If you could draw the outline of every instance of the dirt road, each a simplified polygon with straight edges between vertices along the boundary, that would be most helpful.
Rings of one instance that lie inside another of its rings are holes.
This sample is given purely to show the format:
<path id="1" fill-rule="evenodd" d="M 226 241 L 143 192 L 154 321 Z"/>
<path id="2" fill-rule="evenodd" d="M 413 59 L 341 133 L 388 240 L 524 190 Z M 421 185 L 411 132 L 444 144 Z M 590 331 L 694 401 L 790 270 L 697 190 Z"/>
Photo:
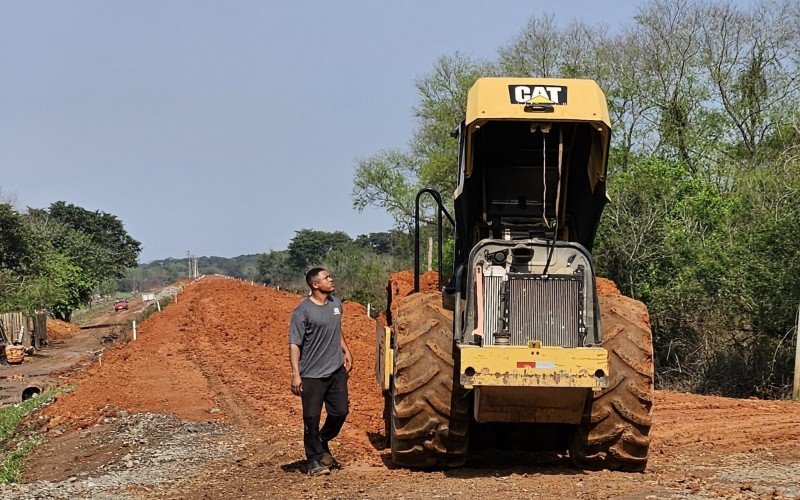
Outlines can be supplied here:
<path id="1" fill-rule="evenodd" d="M 25 391 L 41 391 L 63 384 L 69 377 L 94 362 L 107 344 L 119 338 L 122 328 L 116 324 L 100 324 L 90 329 L 80 329 L 72 324 L 69 329 L 61 326 L 66 324 L 52 319 L 48 323 L 48 347 L 26 356 L 23 364 L 0 367 L 0 405 L 14 404 L 22 400 Z"/>
<path id="2" fill-rule="evenodd" d="M 331 450 L 343 466 L 328 477 L 309 479 L 301 473 L 303 455 L 299 400 L 289 392 L 286 331 L 289 316 L 300 296 L 222 278 L 202 280 L 186 288 L 177 302 L 143 322 L 137 342 L 118 343 L 73 382 L 79 387 L 30 420 L 28 428 L 46 433 L 47 439 L 30 454 L 24 473 L 27 484 L 0 487 L 0 494 L 55 496 L 208 498 L 293 496 L 302 497 L 447 497 L 459 494 L 487 497 L 664 497 L 694 495 L 713 497 L 800 497 L 800 403 L 731 399 L 664 392 L 656 393 L 650 465 L 644 474 L 577 471 L 557 452 L 490 451 L 471 457 L 466 468 L 451 471 L 415 472 L 390 469 L 383 445 L 382 400 L 373 376 L 374 325 L 360 304 L 345 303 L 344 331 L 357 362 L 350 381 L 352 409 L 344 431 Z"/>

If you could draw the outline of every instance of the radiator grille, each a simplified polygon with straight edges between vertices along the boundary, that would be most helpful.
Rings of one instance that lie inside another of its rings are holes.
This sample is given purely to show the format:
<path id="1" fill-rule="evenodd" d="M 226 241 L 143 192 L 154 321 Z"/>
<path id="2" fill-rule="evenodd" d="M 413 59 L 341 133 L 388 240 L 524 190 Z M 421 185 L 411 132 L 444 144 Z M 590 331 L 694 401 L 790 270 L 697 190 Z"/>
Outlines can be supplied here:
<path id="1" fill-rule="evenodd" d="M 501 296 L 503 276 L 489 276 L 484 274 L 484 319 L 485 325 L 484 344 L 489 345 L 494 345 L 494 335 L 501 326 L 500 318 L 502 317 L 501 304 Z"/>
<path id="2" fill-rule="evenodd" d="M 552 346 L 575 347 L 581 345 L 581 338 L 585 331 L 583 316 L 583 273 L 572 275 L 550 275 L 546 279 L 541 276 L 525 274 L 508 274 L 510 291 L 509 317 L 510 345 L 525 345 L 530 340 L 539 340 L 544 345 Z M 502 325 L 502 302 L 503 276 L 484 276 L 485 293 L 484 312 L 486 332 L 484 342 L 488 345 L 494 344 L 494 335 Z"/>

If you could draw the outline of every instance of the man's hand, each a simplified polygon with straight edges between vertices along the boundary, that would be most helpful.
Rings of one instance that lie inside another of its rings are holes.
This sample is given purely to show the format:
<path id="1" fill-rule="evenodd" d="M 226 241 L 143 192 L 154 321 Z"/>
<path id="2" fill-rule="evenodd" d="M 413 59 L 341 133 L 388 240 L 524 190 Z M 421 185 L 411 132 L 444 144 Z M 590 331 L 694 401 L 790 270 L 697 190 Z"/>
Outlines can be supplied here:
<path id="1" fill-rule="evenodd" d="M 292 377 L 291 388 L 292 393 L 298 396 L 303 392 L 302 381 L 301 377 L 298 375 Z"/>
<path id="2" fill-rule="evenodd" d="M 290 344 L 290 362 L 292 370 L 291 390 L 293 394 L 300 396 L 303 390 L 299 367 L 300 353 L 300 347 L 295 344 Z"/>
<path id="3" fill-rule="evenodd" d="M 348 374 L 352 371 L 353 367 L 353 359 L 351 354 L 349 350 L 344 351 L 344 366 Z"/>

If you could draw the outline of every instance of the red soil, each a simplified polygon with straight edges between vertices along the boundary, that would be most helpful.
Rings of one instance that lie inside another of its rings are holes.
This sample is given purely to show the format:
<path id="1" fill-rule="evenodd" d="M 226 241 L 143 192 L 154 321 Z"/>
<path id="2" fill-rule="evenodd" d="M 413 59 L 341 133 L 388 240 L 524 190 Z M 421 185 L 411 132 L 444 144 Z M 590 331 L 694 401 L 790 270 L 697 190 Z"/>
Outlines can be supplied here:
<path id="1" fill-rule="evenodd" d="M 48 426 L 66 423 L 72 427 L 88 427 L 120 409 L 169 413 L 191 420 L 221 419 L 245 429 L 281 426 L 297 430 L 301 425 L 301 400 L 291 394 L 287 340 L 288 318 L 302 296 L 228 279 L 206 278 L 187 287 L 174 303 L 139 325 L 138 341 L 120 342 L 106 351 L 100 363 L 96 363 L 74 382 L 79 385 L 72 393 L 59 395 L 56 403 L 43 411 L 52 418 Z M 712 446 L 719 450 L 748 450 L 760 443 L 787 445 L 800 440 L 800 405 L 783 402 L 767 402 L 689 395 L 658 391 L 654 409 L 653 452 L 664 453 L 675 447 Z M 380 453 L 369 441 L 382 433 L 382 395 L 374 377 L 374 324 L 360 304 L 345 302 L 344 333 L 356 361 L 350 380 L 351 413 L 336 446 L 349 461 L 380 465 Z M 411 291 L 411 273 L 392 276 L 393 289 L 399 297 Z M 610 281 L 597 279 L 601 296 L 611 297 L 619 293 Z M 435 273 L 423 278 L 423 289 L 436 290 Z M 303 448 L 294 441 L 291 446 Z"/>
<path id="2" fill-rule="evenodd" d="M 616 296 L 621 294 L 617 286 L 614 282 L 606 278 L 596 277 L 596 287 L 598 295 L 602 297 L 609 297 Z"/>
<path id="3" fill-rule="evenodd" d="M 71 393 L 59 396 L 57 403 L 46 410 L 44 414 L 54 417 L 50 425 L 66 422 L 78 427 L 87 426 L 120 409 L 137 412 L 153 411 L 173 414 L 189 420 L 224 419 L 241 426 L 250 427 L 279 422 L 301 426 L 301 401 L 289 391 L 290 371 L 288 359 L 288 324 L 292 310 L 303 297 L 230 279 L 207 278 L 187 287 L 178 297 L 179 301 L 143 322 L 138 329 L 138 340 L 118 343 L 103 355 L 102 362 L 94 365 L 76 381 L 79 387 Z M 377 462 L 378 456 L 365 433 L 382 431 L 382 397 L 373 373 L 375 324 L 361 304 L 346 302 L 342 329 L 354 357 L 355 366 L 350 379 L 351 412 L 342 436 L 342 444 L 351 458 Z"/>
<path id="4" fill-rule="evenodd" d="M 55 319 L 48 319 L 47 322 L 46 332 L 48 340 L 65 340 L 74 337 L 81 329 L 76 325 Z"/>
<path id="5" fill-rule="evenodd" d="M 406 270 L 392 274 L 389 278 L 389 306 L 394 314 L 399 303 L 396 299 L 413 293 L 414 285 L 414 275 L 412 271 Z M 439 292 L 438 281 L 438 273 L 434 271 L 427 271 L 420 276 L 420 292 Z M 385 317 L 381 319 L 385 322 Z"/>

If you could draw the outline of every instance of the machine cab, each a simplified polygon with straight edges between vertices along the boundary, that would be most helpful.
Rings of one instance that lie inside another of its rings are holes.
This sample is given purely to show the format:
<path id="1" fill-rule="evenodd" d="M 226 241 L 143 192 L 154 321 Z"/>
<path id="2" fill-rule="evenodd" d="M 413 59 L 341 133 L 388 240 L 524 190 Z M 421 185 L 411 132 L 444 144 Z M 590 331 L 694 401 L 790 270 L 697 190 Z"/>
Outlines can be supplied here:
<path id="1" fill-rule="evenodd" d="M 456 242 L 454 278 L 458 289 L 454 337 L 461 344 L 495 345 L 499 342 L 522 346 L 530 342 L 568 347 L 598 344 L 600 336 L 595 314 L 594 275 L 590 251 L 606 199 L 605 182 L 610 136 L 610 126 L 605 96 L 593 80 L 502 78 L 480 78 L 469 91 L 466 119 L 459 128 L 459 175 L 454 200 L 456 215 Z"/>

